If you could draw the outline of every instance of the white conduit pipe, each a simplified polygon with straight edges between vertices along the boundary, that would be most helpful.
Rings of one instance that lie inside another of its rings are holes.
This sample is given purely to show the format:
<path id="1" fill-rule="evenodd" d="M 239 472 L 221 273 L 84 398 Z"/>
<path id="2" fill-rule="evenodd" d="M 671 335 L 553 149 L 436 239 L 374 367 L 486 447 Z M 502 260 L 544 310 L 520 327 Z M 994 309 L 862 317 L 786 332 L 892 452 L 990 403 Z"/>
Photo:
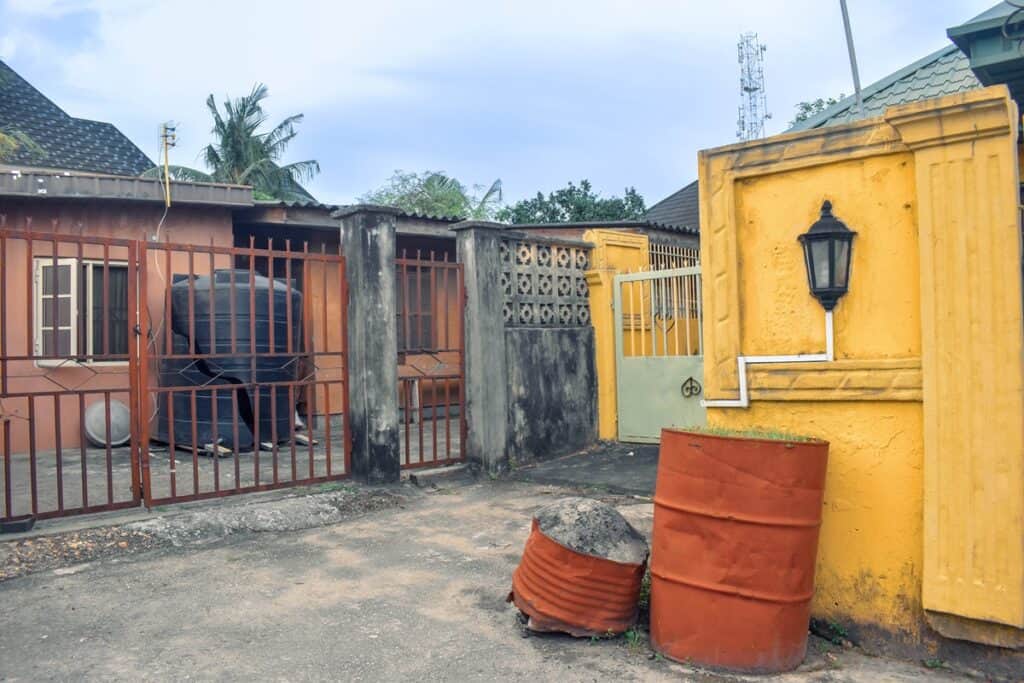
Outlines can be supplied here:
<path id="1" fill-rule="evenodd" d="M 813 362 L 829 362 L 834 361 L 834 332 L 832 311 L 825 311 L 826 353 L 764 356 L 737 356 L 739 388 L 739 399 L 724 399 L 702 400 L 701 406 L 715 408 L 748 408 L 750 404 L 746 371 L 746 366 L 754 364 L 767 364 Z"/>

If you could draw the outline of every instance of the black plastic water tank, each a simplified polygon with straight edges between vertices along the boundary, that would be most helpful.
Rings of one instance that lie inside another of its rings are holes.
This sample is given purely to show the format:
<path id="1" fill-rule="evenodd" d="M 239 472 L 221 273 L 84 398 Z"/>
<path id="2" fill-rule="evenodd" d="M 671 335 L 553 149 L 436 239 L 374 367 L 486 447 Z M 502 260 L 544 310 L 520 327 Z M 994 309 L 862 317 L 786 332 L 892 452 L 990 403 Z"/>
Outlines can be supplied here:
<path id="1" fill-rule="evenodd" d="M 194 277 L 190 288 L 188 276 L 175 276 L 171 289 L 172 355 L 195 355 L 197 358 L 163 359 L 158 379 L 165 388 L 232 384 L 241 385 L 237 390 L 221 389 L 216 392 L 216 430 L 213 421 L 213 390 L 197 390 L 193 414 L 191 390 L 161 394 L 157 432 L 158 438 L 168 442 L 168 400 L 173 401 L 174 444 L 184 446 L 213 444 L 215 434 L 222 447 L 252 450 L 257 433 L 260 442 L 288 440 L 301 389 L 271 388 L 268 383 L 296 381 L 302 366 L 302 298 L 297 289 L 277 280 L 255 275 L 251 288 L 249 271 L 218 270 L 211 276 Z M 228 354 L 218 358 L 202 358 L 207 354 Z M 289 289 L 291 304 L 291 326 L 288 317 Z M 237 441 L 233 416 L 237 407 Z M 273 317 L 269 301 L 273 300 Z"/>

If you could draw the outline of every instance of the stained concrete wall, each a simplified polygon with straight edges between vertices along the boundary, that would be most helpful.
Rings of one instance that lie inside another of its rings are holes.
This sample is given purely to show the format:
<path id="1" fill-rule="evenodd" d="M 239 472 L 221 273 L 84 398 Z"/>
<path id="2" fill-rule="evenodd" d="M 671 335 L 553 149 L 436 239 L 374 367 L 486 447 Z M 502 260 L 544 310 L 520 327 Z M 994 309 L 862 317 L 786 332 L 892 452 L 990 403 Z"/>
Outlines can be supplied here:
<path id="1" fill-rule="evenodd" d="M 559 329 L 527 328 L 505 330 L 507 377 L 507 439 L 513 461 L 539 459 L 579 450 L 593 443 L 597 437 L 597 384 L 594 357 L 594 330 L 589 327 Z"/>
<path id="2" fill-rule="evenodd" d="M 467 457 L 491 472 L 501 472 L 518 462 L 550 457 L 583 448 L 597 440 L 597 395 L 593 329 L 591 325 L 585 273 L 589 266 L 589 244 L 576 240 L 547 238 L 512 231 L 499 224 L 470 222 L 457 225 L 459 261 L 464 265 L 466 286 L 465 351 L 468 438 Z"/>

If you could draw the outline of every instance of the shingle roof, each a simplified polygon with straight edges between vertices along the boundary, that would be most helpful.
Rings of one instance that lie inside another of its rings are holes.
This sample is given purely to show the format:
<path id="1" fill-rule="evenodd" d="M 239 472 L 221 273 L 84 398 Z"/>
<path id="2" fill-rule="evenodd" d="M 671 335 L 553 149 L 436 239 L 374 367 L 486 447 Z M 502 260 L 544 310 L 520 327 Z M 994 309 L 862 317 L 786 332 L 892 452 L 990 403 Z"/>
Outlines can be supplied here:
<path id="1" fill-rule="evenodd" d="M 899 70 L 862 90 L 864 118 L 882 115 L 888 107 L 944 96 L 983 87 L 971 69 L 968 58 L 956 45 L 951 44 Z M 850 122 L 854 117 L 855 98 L 850 96 L 814 116 L 791 127 L 790 132 Z"/>
<path id="2" fill-rule="evenodd" d="M 0 60 L 0 130 L 27 136 L 35 145 L 23 144 L 3 163 L 20 166 L 70 170 L 113 175 L 136 176 L 155 165 L 142 151 L 110 123 L 75 118 L 70 116 L 20 76 L 4 62 Z"/>
<path id="3" fill-rule="evenodd" d="M 644 217 L 651 223 L 657 226 L 679 231 L 699 233 L 699 194 L 698 183 L 696 180 L 650 207 Z"/>

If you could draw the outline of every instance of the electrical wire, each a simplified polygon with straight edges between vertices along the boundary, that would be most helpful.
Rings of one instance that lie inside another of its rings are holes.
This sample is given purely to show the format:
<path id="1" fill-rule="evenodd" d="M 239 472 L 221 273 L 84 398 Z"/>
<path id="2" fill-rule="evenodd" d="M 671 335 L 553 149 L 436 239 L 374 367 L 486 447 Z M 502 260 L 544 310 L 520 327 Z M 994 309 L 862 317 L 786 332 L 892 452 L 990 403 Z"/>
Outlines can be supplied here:
<path id="1" fill-rule="evenodd" d="M 164 317 L 162 315 L 155 331 L 153 329 L 154 318 L 150 303 L 147 299 L 145 304 L 148 321 L 146 336 L 146 347 L 153 351 L 163 329 Z M 164 196 L 164 203 L 165 207 L 152 238 L 153 242 L 160 242 L 163 227 L 169 212 L 170 204 L 168 190 L 167 178 L 160 178 L 160 186 Z M 163 287 L 167 287 L 167 278 L 161 267 L 158 252 L 154 251 L 152 254 L 156 271 L 159 277 L 160 282 Z M 150 421 L 156 418 L 159 411 L 159 402 L 156 396 L 150 396 L 153 404 L 153 410 Z M 166 147 L 161 143 L 158 156 L 168 154 Z M 163 142 L 162 134 L 159 141 Z"/>

